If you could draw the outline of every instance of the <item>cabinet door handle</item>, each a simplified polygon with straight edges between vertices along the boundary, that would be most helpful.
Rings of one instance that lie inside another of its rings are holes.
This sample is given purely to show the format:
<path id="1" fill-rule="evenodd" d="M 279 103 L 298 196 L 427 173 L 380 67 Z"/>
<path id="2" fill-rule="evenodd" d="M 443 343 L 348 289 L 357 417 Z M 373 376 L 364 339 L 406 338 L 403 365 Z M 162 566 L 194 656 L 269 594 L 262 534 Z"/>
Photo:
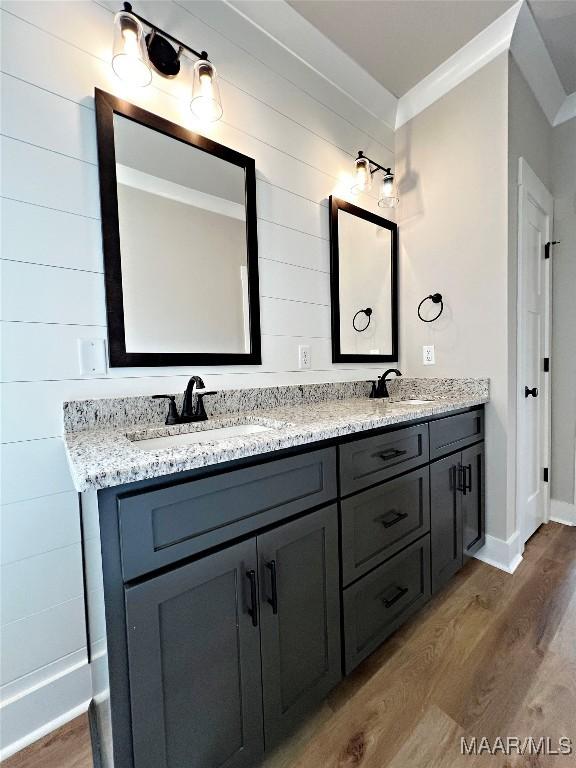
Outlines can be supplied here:
<path id="1" fill-rule="evenodd" d="M 384 461 L 388 461 L 392 459 L 397 458 L 404 455 L 409 452 L 406 450 L 394 449 L 390 449 L 385 451 L 379 452 L 375 454 L 376 456 Z"/>
<path id="2" fill-rule="evenodd" d="M 271 560 L 264 565 L 270 570 L 271 578 L 271 598 L 268 598 L 267 601 L 272 607 L 273 614 L 277 615 L 278 611 L 278 605 L 277 582 L 277 573 L 276 562 L 275 560 Z"/>
<path id="3" fill-rule="evenodd" d="M 258 614 L 257 597 L 256 574 L 254 570 L 248 570 L 246 574 L 250 582 L 250 593 L 251 607 L 248 612 L 252 619 L 252 625 L 257 628 L 258 624 Z"/>
<path id="4" fill-rule="evenodd" d="M 379 523 L 380 521 L 384 528 L 389 528 L 396 524 L 402 520 L 408 517 L 408 513 L 404 512 L 399 512 L 393 509 L 383 518 L 380 518 Z M 390 517 L 391 514 L 394 517 Z"/>
<path id="5" fill-rule="evenodd" d="M 468 492 L 472 492 L 472 464 L 469 464 L 464 467 L 464 493 Z"/>
<path id="6" fill-rule="evenodd" d="M 393 605 L 405 595 L 409 591 L 407 587 L 396 587 L 396 593 L 390 598 L 382 598 L 382 602 L 386 608 L 390 608 Z"/>
<path id="7" fill-rule="evenodd" d="M 465 470 L 465 468 L 459 463 L 456 468 L 457 483 L 456 490 L 460 492 L 464 495 L 466 495 Z"/>

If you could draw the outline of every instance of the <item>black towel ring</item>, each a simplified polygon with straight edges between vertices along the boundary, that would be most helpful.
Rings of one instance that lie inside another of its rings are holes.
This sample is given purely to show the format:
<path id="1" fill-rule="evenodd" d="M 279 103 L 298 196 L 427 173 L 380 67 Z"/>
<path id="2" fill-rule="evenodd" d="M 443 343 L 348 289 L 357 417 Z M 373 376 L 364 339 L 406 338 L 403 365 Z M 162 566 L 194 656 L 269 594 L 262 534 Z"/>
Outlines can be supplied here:
<path id="1" fill-rule="evenodd" d="M 438 319 L 441 315 L 444 309 L 442 295 L 438 293 L 426 296 L 419 304 L 417 311 L 419 319 L 424 322 L 428 323 L 433 322 Z M 426 319 L 422 316 L 420 311 L 423 304 L 426 300 L 431 300 L 435 304 L 440 304 L 440 309 L 436 316 L 430 319 Z"/>
<path id="2" fill-rule="evenodd" d="M 371 316 L 373 311 L 369 306 L 368 308 L 359 310 L 354 316 L 352 321 L 353 327 L 357 332 L 363 332 L 369 327 L 371 320 Z M 356 319 L 359 314 L 365 314 L 368 321 L 364 328 L 358 328 L 356 325 Z"/>

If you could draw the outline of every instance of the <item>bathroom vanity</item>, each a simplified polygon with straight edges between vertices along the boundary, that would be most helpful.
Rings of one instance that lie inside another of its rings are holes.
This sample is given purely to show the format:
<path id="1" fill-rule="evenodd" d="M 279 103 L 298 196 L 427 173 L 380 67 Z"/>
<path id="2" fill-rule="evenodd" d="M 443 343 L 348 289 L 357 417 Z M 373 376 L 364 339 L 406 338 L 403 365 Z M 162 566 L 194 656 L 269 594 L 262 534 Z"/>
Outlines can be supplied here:
<path id="1" fill-rule="evenodd" d="M 92 718 L 99 764 L 119 768 L 155 768 L 256 766 L 265 750 L 273 749 L 331 689 L 430 599 L 484 543 L 484 408 L 488 389 L 423 403 L 370 401 L 365 397 L 302 404 L 251 412 L 252 423 L 280 425 L 247 436 L 162 451 L 139 448 L 137 443 L 179 431 L 157 425 L 138 431 L 123 429 L 71 431 L 67 436 L 70 460 L 82 498 L 83 533 L 94 696 Z M 202 430 L 230 423 L 231 416 L 203 423 Z M 118 482 L 132 472 L 133 482 Z M 204 466 L 181 469 L 196 461 Z M 103 469 L 108 454 L 109 473 Z"/>

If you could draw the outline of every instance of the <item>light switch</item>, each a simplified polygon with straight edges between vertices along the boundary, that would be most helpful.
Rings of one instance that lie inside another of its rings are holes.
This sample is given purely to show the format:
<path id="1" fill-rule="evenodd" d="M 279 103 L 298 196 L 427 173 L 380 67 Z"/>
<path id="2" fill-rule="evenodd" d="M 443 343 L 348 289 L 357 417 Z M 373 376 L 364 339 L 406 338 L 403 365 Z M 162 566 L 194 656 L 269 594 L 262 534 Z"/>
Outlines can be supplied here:
<path id="1" fill-rule="evenodd" d="M 106 345 L 104 339 L 79 339 L 78 342 L 80 369 L 81 376 L 97 376 L 106 375 L 107 370 Z"/>

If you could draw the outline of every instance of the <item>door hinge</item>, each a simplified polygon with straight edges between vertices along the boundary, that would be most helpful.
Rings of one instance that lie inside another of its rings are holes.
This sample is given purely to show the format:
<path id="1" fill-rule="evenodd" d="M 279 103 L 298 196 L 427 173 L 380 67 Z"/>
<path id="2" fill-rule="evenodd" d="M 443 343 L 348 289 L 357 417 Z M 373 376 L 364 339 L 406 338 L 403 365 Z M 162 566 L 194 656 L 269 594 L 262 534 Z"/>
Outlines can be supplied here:
<path id="1" fill-rule="evenodd" d="M 545 244 L 545 253 L 544 257 L 545 259 L 549 259 L 550 258 L 551 248 L 552 245 L 560 244 L 560 241 L 550 241 Z"/>
<path id="2" fill-rule="evenodd" d="M 550 370 L 550 358 L 548 357 L 544 357 L 543 366 L 543 371 L 547 374 Z"/>
<path id="3" fill-rule="evenodd" d="M 546 466 L 543 471 L 543 479 L 545 483 L 549 482 L 549 470 Z"/>

